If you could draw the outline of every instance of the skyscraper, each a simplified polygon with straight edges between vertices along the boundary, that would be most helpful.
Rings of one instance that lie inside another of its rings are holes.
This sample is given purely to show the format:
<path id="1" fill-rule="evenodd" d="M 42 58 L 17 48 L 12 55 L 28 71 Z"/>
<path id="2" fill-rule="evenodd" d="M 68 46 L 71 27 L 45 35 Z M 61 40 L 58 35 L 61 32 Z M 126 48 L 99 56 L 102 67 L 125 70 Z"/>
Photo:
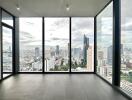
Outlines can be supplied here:
<path id="1" fill-rule="evenodd" d="M 93 64 L 94 62 L 93 63 L 94 57 L 93 53 L 94 54 L 93 52 L 94 50 L 93 51 L 93 46 L 89 46 L 88 50 L 87 51 L 87 70 L 89 71 L 93 71 Z"/>
<path id="2" fill-rule="evenodd" d="M 107 52 L 107 63 L 111 65 L 112 65 L 112 45 L 108 47 Z"/>
<path id="3" fill-rule="evenodd" d="M 83 56 L 84 64 L 87 64 L 87 51 L 89 47 L 89 38 L 87 38 L 84 34 L 84 38 L 83 51 Z"/>
<path id="4" fill-rule="evenodd" d="M 121 54 L 123 54 L 123 45 L 122 43 L 120 49 L 121 47 Z"/>
<path id="5" fill-rule="evenodd" d="M 7 53 L 8 51 L 8 57 L 12 57 L 12 53 L 11 46 L 9 46 Z"/>
<path id="6" fill-rule="evenodd" d="M 59 45 L 56 45 L 56 55 L 59 55 Z"/>
<path id="7" fill-rule="evenodd" d="M 68 43 L 68 63 L 70 66 L 70 59 L 69 61 L 70 55 L 70 43 Z"/>
<path id="8" fill-rule="evenodd" d="M 40 52 L 39 47 L 36 47 L 35 50 L 35 59 L 36 59 L 40 56 Z"/>
<path id="9" fill-rule="evenodd" d="M 81 48 L 73 48 L 73 53 L 74 57 L 77 57 L 78 58 L 80 54 Z"/>
<path id="10" fill-rule="evenodd" d="M 8 52 L 12 52 L 11 47 L 12 46 L 9 46 L 8 51 Z"/>
<path id="11" fill-rule="evenodd" d="M 97 55 L 98 60 L 103 60 L 104 58 L 104 53 L 105 52 L 101 51 L 96 52 L 98 53 L 98 57 Z"/>

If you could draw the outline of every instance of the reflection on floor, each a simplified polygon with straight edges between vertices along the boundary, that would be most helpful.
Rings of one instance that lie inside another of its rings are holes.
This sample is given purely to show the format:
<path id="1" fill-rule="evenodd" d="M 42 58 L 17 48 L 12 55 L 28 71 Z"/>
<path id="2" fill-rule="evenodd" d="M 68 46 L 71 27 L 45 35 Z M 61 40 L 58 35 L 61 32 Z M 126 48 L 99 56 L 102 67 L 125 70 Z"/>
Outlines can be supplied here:
<path id="1" fill-rule="evenodd" d="M 13 76 L 7 79 L 0 83 L 0 100 L 128 100 L 120 94 L 120 93 L 115 90 L 109 85 L 102 80 L 100 78 L 93 74 L 22 74 L 14 76 Z"/>
<path id="2" fill-rule="evenodd" d="M 3 78 L 4 78 L 10 75 L 11 74 L 3 74 Z"/>

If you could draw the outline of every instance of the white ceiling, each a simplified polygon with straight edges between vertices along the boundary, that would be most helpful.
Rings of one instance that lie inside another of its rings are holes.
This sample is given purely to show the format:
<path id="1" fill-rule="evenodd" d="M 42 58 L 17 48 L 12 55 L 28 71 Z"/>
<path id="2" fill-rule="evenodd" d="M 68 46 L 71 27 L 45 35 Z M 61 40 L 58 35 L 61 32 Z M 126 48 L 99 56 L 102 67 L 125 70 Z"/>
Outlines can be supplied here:
<path id="1" fill-rule="evenodd" d="M 107 3 L 111 0 L 0 0 L 0 6 L 2 7 L 16 16 L 25 17 L 29 17 L 27 16 L 34 17 L 39 17 L 46 16 L 44 17 L 61 16 L 75 16 L 79 17 L 83 16 L 94 17 Z M 68 11 L 66 11 L 66 7 L 67 1 L 70 6 L 70 10 Z M 19 1 L 20 8 L 21 8 L 19 12 L 16 8 L 17 3 L 18 4 Z"/>

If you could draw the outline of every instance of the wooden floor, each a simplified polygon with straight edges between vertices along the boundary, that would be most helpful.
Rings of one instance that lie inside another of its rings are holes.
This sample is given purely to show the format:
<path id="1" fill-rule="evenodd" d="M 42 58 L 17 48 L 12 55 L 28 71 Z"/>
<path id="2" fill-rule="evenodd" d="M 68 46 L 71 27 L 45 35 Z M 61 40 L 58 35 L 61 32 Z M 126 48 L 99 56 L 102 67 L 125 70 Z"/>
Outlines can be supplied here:
<path id="1" fill-rule="evenodd" d="M 93 74 L 48 74 L 44 75 L 40 74 L 23 74 L 19 75 L 13 76 L 7 79 L 0 83 L 0 100 L 128 100 L 102 80 L 100 78 Z"/>

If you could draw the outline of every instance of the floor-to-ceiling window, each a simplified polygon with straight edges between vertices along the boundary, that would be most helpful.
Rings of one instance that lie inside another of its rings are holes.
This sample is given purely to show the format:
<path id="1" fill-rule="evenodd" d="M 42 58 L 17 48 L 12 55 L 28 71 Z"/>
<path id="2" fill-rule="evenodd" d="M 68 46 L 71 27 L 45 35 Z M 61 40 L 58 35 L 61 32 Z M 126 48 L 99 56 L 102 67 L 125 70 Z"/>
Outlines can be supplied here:
<path id="1" fill-rule="evenodd" d="M 1 37 L 2 41 L 1 40 L 2 44 L 1 43 L 2 47 L 2 50 L 1 48 L 2 52 L 2 63 L 1 61 L 2 65 L 2 76 L 3 78 L 8 76 L 8 75 L 12 74 L 13 68 L 13 28 L 14 30 L 13 23 L 13 16 L 12 16 L 6 12 L 2 10 L 2 22 L 1 26 L 2 25 L 1 29 L 2 29 Z"/>
<path id="2" fill-rule="evenodd" d="M 1 8 L 0 11 L 0 81 L 2 77 L 2 75 L 1 70 L 2 72 L 1 67 L 2 69 L 1 64 L 1 49 L 2 43 L 1 45 L 2 42 L 1 41 L 2 37 L 1 39 L 2 35 L 1 30 L 1 16 L 2 18 L 1 13 Z"/>
<path id="3" fill-rule="evenodd" d="M 123 90 L 132 96 L 132 11 L 131 13 L 132 9 L 132 0 L 121 0 L 121 83 L 120 85 Z"/>
<path id="4" fill-rule="evenodd" d="M 13 24 L 14 24 L 13 20 L 13 16 L 9 14 L 3 10 L 2 11 L 2 23 L 4 23 L 9 26 L 14 27 Z"/>
<path id="5" fill-rule="evenodd" d="M 12 60 L 13 62 L 12 57 L 13 57 L 12 54 L 13 53 L 12 50 L 12 40 L 13 30 L 4 26 L 2 26 L 2 45 L 3 45 L 2 49 L 3 53 L 3 61 L 2 59 L 3 63 L 3 77 L 5 77 L 12 73 L 12 66 L 13 68 L 12 63 L 13 65 Z"/>
<path id="6" fill-rule="evenodd" d="M 20 52 L 20 66 L 19 71 L 22 72 L 41 72 L 42 70 L 42 18 L 39 18 L 35 17 L 33 18 L 19 18 L 19 34 L 20 44 L 19 48 Z"/>
<path id="7" fill-rule="evenodd" d="M 112 82 L 112 56 L 113 52 L 112 54 L 113 44 L 112 46 L 113 42 L 113 2 L 109 4 L 97 17 L 97 73 L 104 78 L 110 82 Z"/>
<path id="8" fill-rule="evenodd" d="M 45 18 L 45 26 L 44 24 L 45 28 L 44 27 L 45 31 L 45 36 L 44 34 L 45 40 L 44 38 L 45 42 L 45 59 L 44 57 L 45 65 L 45 71 L 48 72 L 62 72 L 69 71 L 69 52 L 70 48 L 69 39 L 69 18 L 60 18 L 62 17 L 58 18 L 57 17 L 55 18 Z"/>
<path id="9" fill-rule="evenodd" d="M 71 71 L 74 72 L 93 72 L 94 60 L 94 19 L 89 17 L 72 17 L 71 24 Z"/>
<path id="10" fill-rule="evenodd" d="M 62 17 L 64 18 L 58 17 L 60 18 L 54 17 L 49 17 L 51 18 L 46 17 L 45 19 L 44 17 L 44 27 L 43 25 L 44 32 L 44 36 L 43 38 L 42 36 L 42 18 L 21 18 L 19 19 L 20 27 L 20 69 L 21 72 L 27 72 L 42 71 L 42 63 L 44 63 L 44 71 L 47 72 L 68 72 L 70 67 L 70 58 L 69 60 L 70 54 L 69 56 L 70 52 L 71 51 L 71 68 L 72 72 L 93 72 L 93 68 L 94 64 L 93 65 L 94 55 L 94 19 L 89 17 L 73 17 L 71 21 L 72 27 L 71 25 L 71 35 L 70 33 L 69 17 Z M 42 51 L 44 51 L 44 62 L 42 62 Z M 44 50 L 42 50 L 42 37 L 44 42 Z M 69 40 L 70 34 L 72 38 L 71 44 L 70 44 Z M 71 45 L 71 50 L 70 49 L 70 45 Z"/>

